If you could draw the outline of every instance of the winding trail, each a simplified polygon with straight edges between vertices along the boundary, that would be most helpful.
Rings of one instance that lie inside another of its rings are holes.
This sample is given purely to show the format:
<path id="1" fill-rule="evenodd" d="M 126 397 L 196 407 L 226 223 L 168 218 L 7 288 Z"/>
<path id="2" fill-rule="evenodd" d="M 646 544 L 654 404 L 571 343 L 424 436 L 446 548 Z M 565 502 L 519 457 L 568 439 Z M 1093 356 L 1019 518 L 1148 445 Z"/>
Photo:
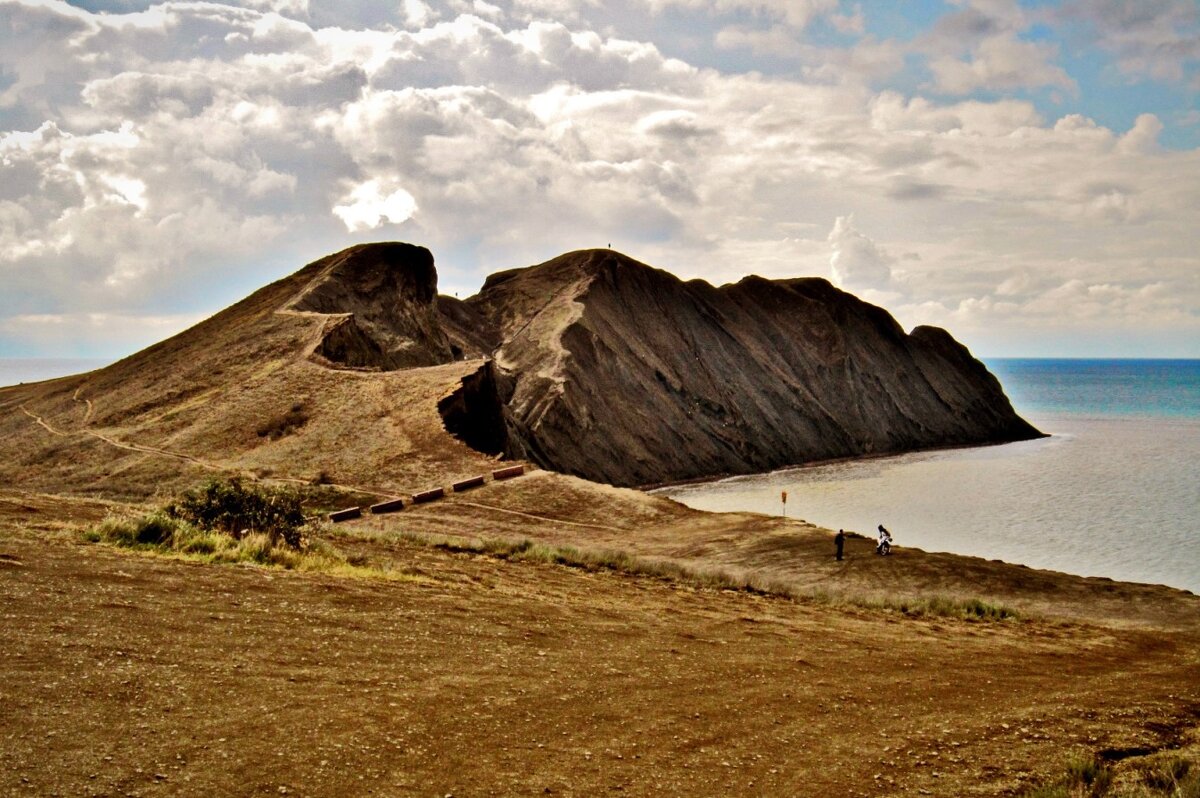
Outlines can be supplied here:
<path id="1" fill-rule="evenodd" d="M 61 437 L 70 437 L 74 433 L 69 433 L 55 428 L 45 421 L 42 417 L 30 412 L 23 404 L 18 407 L 23 413 L 31 418 L 39 425 L 52 434 Z"/>
<path id="2" fill-rule="evenodd" d="M 91 430 L 86 430 L 81 432 L 118 448 L 141 453 L 162 455 L 186 461 L 208 470 L 225 471 L 233 470 L 225 466 L 205 461 L 190 455 L 138 444 L 126 443 Z"/>
<path id="3" fill-rule="evenodd" d="M 626 528 L 590 523 L 569 521 L 556 518 L 538 515 L 477 502 L 465 501 L 459 501 L 455 504 L 474 507 L 500 513 L 517 516 L 539 521 L 573 527 L 604 530 L 622 533 L 627 533 L 633 530 Z"/>
<path id="4" fill-rule="evenodd" d="M 83 389 L 82 385 L 75 390 L 72 399 L 77 402 L 83 401 L 86 405 L 86 412 L 82 423 L 85 425 L 91 422 L 94 412 L 94 405 L 92 400 L 85 398 L 81 400 L 80 398 L 80 394 Z"/>

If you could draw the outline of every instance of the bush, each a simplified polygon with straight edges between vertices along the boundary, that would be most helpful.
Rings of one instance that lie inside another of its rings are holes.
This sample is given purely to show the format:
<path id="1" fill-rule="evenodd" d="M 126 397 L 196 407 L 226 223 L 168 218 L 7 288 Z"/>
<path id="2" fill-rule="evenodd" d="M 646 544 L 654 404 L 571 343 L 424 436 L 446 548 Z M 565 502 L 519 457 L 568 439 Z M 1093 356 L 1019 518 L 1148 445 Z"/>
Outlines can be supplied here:
<path id="1" fill-rule="evenodd" d="M 1069 761 L 1067 768 L 1067 781 L 1068 785 L 1086 790 L 1085 794 L 1093 796 L 1104 796 L 1112 782 L 1113 775 L 1111 769 L 1103 763 L 1089 757 L 1085 757 Z"/>
<path id="2" fill-rule="evenodd" d="M 186 492 L 177 503 L 168 508 L 168 515 L 206 529 L 220 531 L 239 539 L 248 533 L 260 533 L 266 535 L 272 544 L 281 542 L 298 550 L 302 544 L 302 528 L 305 524 L 300 495 L 293 490 L 247 486 L 237 478 L 226 481 L 211 481 L 196 489 Z"/>
<path id="3" fill-rule="evenodd" d="M 1092 757 L 1079 757 L 1068 762 L 1063 776 L 1053 783 L 1040 786 L 1024 793 L 1024 798 L 1101 798 L 1108 795 L 1113 782 L 1114 772 L 1107 764 Z"/>

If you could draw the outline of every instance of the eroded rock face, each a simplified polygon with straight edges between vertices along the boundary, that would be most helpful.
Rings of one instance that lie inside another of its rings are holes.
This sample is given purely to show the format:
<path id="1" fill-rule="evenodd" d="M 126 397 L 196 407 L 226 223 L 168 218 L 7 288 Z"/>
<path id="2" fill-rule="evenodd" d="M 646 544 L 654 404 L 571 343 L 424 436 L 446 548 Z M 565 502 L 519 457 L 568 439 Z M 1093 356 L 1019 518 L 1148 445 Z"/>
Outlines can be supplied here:
<path id="1" fill-rule="evenodd" d="M 327 258 L 316 277 L 291 304 L 291 310 L 345 317 L 332 320 L 314 353 L 335 366 L 388 370 L 445 363 L 460 356 L 439 321 L 436 271 L 432 254 L 426 248 L 400 243 L 385 243 L 352 247 Z"/>
<path id="2" fill-rule="evenodd" d="M 438 405 L 448 430 L 479 451 L 532 460 L 543 467 L 617 485 L 642 485 L 716 475 L 757 472 L 808 461 L 943 446 L 1020 440 L 1041 435 L 1014 413 L 997 380 L 944 330 L 922 326 L 907 335 L 887 312 L 815 278 L 774 281 L 753 277 L 718 288 L 701 281 L 687 282 L 609 250 L 576 251 L 534 267 L 492 274 L 478 295 L 465 301 L 437 296 L 433 256 L 424 248 L 403 244 L 373 244 L 350 248 L 309 266 L 314 276 L 287 308 L 328 316 L 315 356 L 336 367 L 389 370 L 433 365 L 464 357 L 484 357 L 484 366 Z"/>
<path id="3" fill-rule="evenodd" d="M 468 441 L 486 441 L 486 450 L 533 460 L 544 467 L 618 485 L 639 485 L 724 474 L 757 472 L 808 461 L 949 445 L 992 443 L 1038 437 L 1040 433 L 1016 415 L 996 379 L 945 331 L 923 326 L 906 335 L 890 315 L 816 278 L 773 281 L 752 277 L 718 289 L 701 281 L 687 282 L 606 249 L 567 254 L 539 266 L 495 275 L 467 305 L 491 325 L 502 342 L 488 366 L 461 390 L 454 412 L 445 413 L 448 428 Z"/>

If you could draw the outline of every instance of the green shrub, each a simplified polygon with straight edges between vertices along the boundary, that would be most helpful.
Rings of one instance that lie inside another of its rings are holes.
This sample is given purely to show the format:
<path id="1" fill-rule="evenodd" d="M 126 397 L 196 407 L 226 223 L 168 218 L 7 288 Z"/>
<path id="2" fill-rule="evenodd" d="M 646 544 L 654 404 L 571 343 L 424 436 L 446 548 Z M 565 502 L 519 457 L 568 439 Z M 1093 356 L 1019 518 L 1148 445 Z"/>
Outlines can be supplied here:
<path id="1" fill-rule="evenodd" d="M 239 539 L 248 533 L 266 534 L 272 543 L 282 542 L 296 550 L 302 546 L 302 529 L 305 524 L 300 494 L 294 490 L 247 485 L 237 478 L 225 481 L 214 480 L 185 493 L 178 502 L 168 508 L 167 514 L 205 529 L 220 531 Z"/>
<path id="2" fill-rule="evenodd" d="M 1104 796 L 1112 782 L 1113 774 L 1111 769 L 1104 763 L 1090 757 L 1076 758 L 1068 763 L 1066 778 L 1069 786 L 1081 788 L 1085 788 L 1085 794 L 1092 796 Z"/>
<path id="3" fill-rule="evenodd" d="M 135 519 L 110 517 L 97 526 L 81 533 L 81 538 L 89 542 L 106 543 L 122 547 L 168 555 L 184 555 L 210 562 L 230 564 L 247 563 L 310 571 L 336 571 L 349 567 L 345 556 L 335 548 L 321 541 L 315 541 L 301 550 L 263 533 L 252 532 L 236 538 L 223 531 L 201 529 L 183 520 L 157 512 Z"/>

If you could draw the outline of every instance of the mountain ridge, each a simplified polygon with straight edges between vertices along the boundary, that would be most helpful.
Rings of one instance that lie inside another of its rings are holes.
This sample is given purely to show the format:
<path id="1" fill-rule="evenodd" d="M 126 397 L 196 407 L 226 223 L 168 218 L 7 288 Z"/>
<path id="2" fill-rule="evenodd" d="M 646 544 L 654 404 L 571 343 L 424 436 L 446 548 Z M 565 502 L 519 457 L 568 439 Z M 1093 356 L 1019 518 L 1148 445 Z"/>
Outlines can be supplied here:
<path id="1" fill-rule="evenodd" d="M 580 250 L 528 268 L 494 275 L 467 303 L 499 329 L 502 342 L 479 374 L 442 405 L 448 429 L 488 451 L 532 460 L 541 466 L 616 485 L 636 485 L 766 470 L 816 460 L 943 446 L 989 443 L 1036 437 L 1042 434 L 1016 416 L 996 379 L 944 330 L 921 326 L 908 335 L 884 309 L 863 302 L 816 277 L 772 281 L 754 275 L 717 288 L 701 280 L 686 281 L 610 250 Z M 481 430 L 480 416 L 506 428 Z M 840 387 L 860 398 L 839 396 Z"/>
<path id="2" fill-rule="evenodd" d="M 464 301 L 437 294 L 434 256 L 422 246 L 390 243 L 357 245 L 319 259 L 179 334 L 95 372 L 0 391 L 0 478 L 32 486 L 69 484 L 86 493 L 146 496 L 187 486 L 218 471 L 289 481 L 329 480 L 387 496 L 480 473 L 499 457 L 524 459 L 551 470 L 624 486 L 764 470 L 807 461 L 937 446 L 989 443 L 1041 434 L 1016 417 L 994 378 L 946 333 L 920 327 L 907 335 L 885 311 L 850 297 L 818 277 L 775 281 L 752 277 L 720 287 L 680 278 L 610 250 L 580 250 L 535 266 L 494 273 L 477 295 Z M 287 418 L 287 435 L 264 437 L 260 431 L 277 428 Z"/>

